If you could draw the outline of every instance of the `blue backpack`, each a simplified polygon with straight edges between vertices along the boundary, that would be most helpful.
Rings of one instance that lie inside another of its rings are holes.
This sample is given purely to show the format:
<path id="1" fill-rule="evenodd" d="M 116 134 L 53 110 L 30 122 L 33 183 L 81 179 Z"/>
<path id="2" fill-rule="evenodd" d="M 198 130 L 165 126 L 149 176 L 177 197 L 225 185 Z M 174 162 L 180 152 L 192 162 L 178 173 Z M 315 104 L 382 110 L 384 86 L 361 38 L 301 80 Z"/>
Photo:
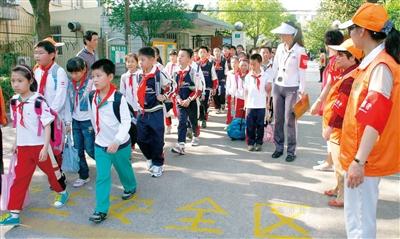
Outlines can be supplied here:
<path id="1" fill-rule="evenodd" d="M 232 120 L 227 129 L 227 133 L 229 137 L 233 140 L 244 140 L 246 136 L 246 120 L 242 118 L 236 118 Z"/>

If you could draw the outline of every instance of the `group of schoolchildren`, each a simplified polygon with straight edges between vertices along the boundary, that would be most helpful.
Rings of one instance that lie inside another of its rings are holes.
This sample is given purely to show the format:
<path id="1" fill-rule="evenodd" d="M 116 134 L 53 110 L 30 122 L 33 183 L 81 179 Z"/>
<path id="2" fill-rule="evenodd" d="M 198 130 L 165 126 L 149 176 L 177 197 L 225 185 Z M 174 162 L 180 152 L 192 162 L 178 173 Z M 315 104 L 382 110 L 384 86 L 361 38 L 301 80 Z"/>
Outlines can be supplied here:
<path id="1" fill-rule="evenodd" d="M 112 82 L 116 72 L 115 64 L 107 59 L 97 60 L 94 52 L 98 38 L 97 33 L 89 31 L 84 36 L 85 48 L 67 62 L 66 71 L 56 63 L 58 43 L 51 38 L 47 38 L 34 45 L 34 57 L 37 63 L 33 69 L 26 65 L 19 65 L 13 68 L 11 74 L 11 84 L 15 94 L 10 101 L 10 110 L 14 128 L 16 128 L 16 141 L 12 150 L 15 155 L 14 169 L 15 177 L 10 188 L 8 203 L 9 213 L 2 214 L 0 225 L 19 225 L 21 212 L 36 165 L 47 175 L 51 190 L 56 192 L 54 207 L 59 208 L 65 205 L 70 197 L 66 189 L 66 177 L 62 170 L 64 138 L 69 134 L 73 135 L 74 146 L 77 150 L 79 158 L 79 178 L 73 183 L 73 187 L 81 187 L 90 181 L 88 165 L 85 156 L 85 152 L 96 161 L 96 206 L 89 220 L 98 223 L 106 219 L 110 205 L 111 177 L 111 164 L 115 168 L 123 187 L 122 200 L 129 200 L 136 192 L 137 184 L 131 161 L 131 153 L 137 144 L 147 161 L 148 170 L 154 178 L 162 176 L 164 169 L 164 133 L 171 133 L 172 123 L 171 117 L 175 116 L 179 120 L 177 145 L 170 150 L 180 155 L 185 154 L 185 144 L 188 136 L 192 138 L 191 146 L 199 146 L 200 120 L 202 128 L 206 128 L 210 102 L 213 101 L 218 114 L 224 111 L 226 97 L 228 110 L 227 125 L 235 117 L 245 117 L 244 108 L 249 110 L 248 140 L 258 151 L 262 142 L 258 142 L 259 131 L 259 123 L 264 121 L 265 102 L 257 100 L 260 96 L 265 98 L 268 91 L 262 67 L 263 58 L 258 54 L 237 56 L 235 47 L 214 48 L 212 57 L 208 47 L 201 47 L 195 52 L 190 48 L 170 51 L 170 60 L 165 67 L 161 64 L 160 54 L 157 48 L 144 47 L 139 50 L 138 54 L 130 53 L 125 56 L 127 72 L 122 75 L 119 90 Z"/>

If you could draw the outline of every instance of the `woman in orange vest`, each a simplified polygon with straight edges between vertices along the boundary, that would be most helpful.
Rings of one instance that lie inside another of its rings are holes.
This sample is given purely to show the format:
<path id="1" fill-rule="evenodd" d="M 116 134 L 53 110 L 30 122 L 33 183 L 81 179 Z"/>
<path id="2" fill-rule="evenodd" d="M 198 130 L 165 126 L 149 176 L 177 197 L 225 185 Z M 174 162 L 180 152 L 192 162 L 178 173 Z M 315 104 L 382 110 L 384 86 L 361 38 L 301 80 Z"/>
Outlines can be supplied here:
<path id="1" fill-rule="evenodd" d="M 345 196 L 344 201 L 346 229 L 348 238 L 376 238 L 376 212 L 379 192 L 378 188 L 381 177 L 398 173 L 400 172 L 400 125 L 400 33 L 394 28 L 394 24 L 389 19 L 386 10 L 380 4 L 365 3 L 357 11 L 351 20 L 342 24 L 339 28 L 347 28 L 355 46 L 363 51 L 365 55 L 357 70 L 351 93 L 349 97 L 343 123 L 340 152 L 340 158 L 343 168 L 346 172 L 345 179 Z"/>

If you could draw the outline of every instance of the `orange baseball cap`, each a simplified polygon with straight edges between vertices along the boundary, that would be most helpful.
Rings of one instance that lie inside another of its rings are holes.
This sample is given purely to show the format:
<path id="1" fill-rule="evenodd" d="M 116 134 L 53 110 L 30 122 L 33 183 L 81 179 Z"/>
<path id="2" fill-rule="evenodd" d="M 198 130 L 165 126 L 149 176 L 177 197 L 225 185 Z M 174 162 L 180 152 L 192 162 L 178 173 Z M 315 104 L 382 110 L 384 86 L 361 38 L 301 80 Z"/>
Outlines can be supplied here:
<path id="1" fill-rule="evenodd" d="M 345 29 L 355 24 L 356 25 L 366 29 L 371 30 L 375 32 L 381 32 L 389 18 L 387 12 L 382 5 L 373 3 L 363 3 L 353 16 L 351 20 L 345 22 L 338 27 L 341 29 Z"/>
<path id="2" fill-rule="evenodd" d="M 353 42 L 351 38 L 349 38 L 340 45 L 328 45 L 328 47 L 334 50 L 339 51 L 346 51 L 350 52 L 353 56 L 359 60 L 364 56 L 363 51 L 355 47 Z"/>
<path id="3" fill-rule="evenodd" d="M 43 41 L 47 41 L 51 43 L 56 47 L 64 46 L 66 44 L 63 42 L 56 42 L 52 37 L 48 37 L 42 40 Z"/>

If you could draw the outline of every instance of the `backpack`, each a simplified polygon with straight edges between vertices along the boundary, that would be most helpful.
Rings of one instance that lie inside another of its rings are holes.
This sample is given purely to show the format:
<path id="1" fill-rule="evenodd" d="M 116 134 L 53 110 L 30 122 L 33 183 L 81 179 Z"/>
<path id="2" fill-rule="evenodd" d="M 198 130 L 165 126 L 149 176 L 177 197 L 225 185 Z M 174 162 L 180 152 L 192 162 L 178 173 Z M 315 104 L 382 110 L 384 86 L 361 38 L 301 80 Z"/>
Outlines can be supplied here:
<path id="1" fill-rule="evenodd" d="M 228 136 L 233 140 L 244 140 L 246 137 L 246 120 L 242 118 L 234 118 L 230 124 L 228 125 L 227 132 Z"/>
<path id="2" fill-rule="evenodd" d="M 52 67 L 51 74 L 54 81 L 55 87 L 54 85 L 54 90 L 57 90 L 57 76 L 58 70 L 60 67 L 58 64 L 54 63 L 54 65 Z M 37 63 L 33 68 L 32 71 L 34 72 L 38 67 L 39 69 L 39 65 Z"/>
<path id="3" fill-rule="evenodd" d="M 137 139 L 136 124 L 136 116 L 134 111 L 132 107 L 129 103 L 127 103 L 132 120 L 131 122 L 131 126 L 129 132 L 130 137 L 132 146 L 136 143 Z M 113 108 L 113 112 L 118 121 L 121 123 L 120 107 L 121 101 L 123 95 L 120 91 L 115 91 L 114 96 Z M 90 107 L 92 107 L 93 98 L 94 98 L 95 91 L 91 91 L 89 94 L 89 99 Z"/>
<path id="4" fill-rule="evenodd" d="M 50 124 L 51 128 L 51 133 L 50 144 L 53 151 L 54 155 L 58 155 L 62 153 L 64 146 L 64 126 L 62 121 L 58 115 L 58 113 L 50 108 L 50 113 L 55 117 L 54 121 Z M 35 99 L 34 106 L 35 112 L 38 118 L 38 131 L 37 135 L 40 136 L 42 133 L 43 127 L 41 123 L 40 118 L 42 114 L 43 109 L 42 108 L 42 103 L 47 103 L 43 96 L 40 96 Z M 17 104 L 17 99 L 11 99 L 11 102 L 10 102 L 14 120 L 13 121 L 13 127 L 16 128 L 17 121 L 16 120 L 17 107 L 16 102 Z"/>

